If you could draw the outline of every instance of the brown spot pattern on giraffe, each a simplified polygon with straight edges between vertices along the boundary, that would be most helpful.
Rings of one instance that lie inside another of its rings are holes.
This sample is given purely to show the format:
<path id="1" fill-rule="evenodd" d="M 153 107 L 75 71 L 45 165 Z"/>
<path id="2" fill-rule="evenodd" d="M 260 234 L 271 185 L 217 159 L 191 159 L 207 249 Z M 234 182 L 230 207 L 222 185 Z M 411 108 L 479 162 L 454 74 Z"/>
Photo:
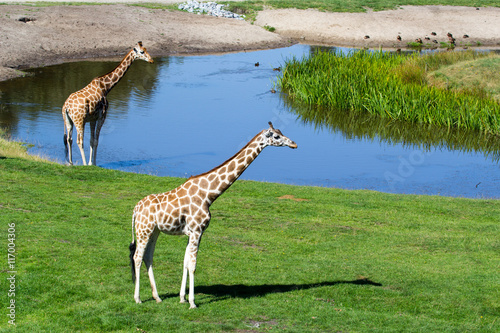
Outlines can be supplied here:
<path id="1" fill-rule="evenodd" d="M 157 301 L 161 301 L 157 291 L 152 268 L 152 259 L 158 230 L 168 234 L 185 234 L 189 236 L 189 241 L 185 254 L 183 275 L 180 294 L 181 302 L 185 302 L 185 295 L 187 276 L 188 271 L 190 280 L 189 297 L 190 308 L 196 307 L 194 300 L 194 274 L 196 267 L 196 259 L 200 240 L 210 221 L 210 214 L 209 207 L 227 188 L 231 186 L 266 146 L 288 146 L 292 148 L 298 147 L 294 142 L 273 128 L 270 122 L 270 128 L 259 133 L 244 147 L 230 159 L 208 172 L 189 178 L 185 183 L 170 191 L 162 194 L 153 194 L 144 198 L 135 206 L 132 221 L 137 239 L 137 247 L 129 247 L 136 250 L 131 256 L 136 282 L 134 297 L 136 302 L 140 303 L 139 288 L 139 279 L 140 267 L 144 258 L 150 279 L 153 296 Z M 134 234 L 133 236 L 132 244 L 134 244 Z"/>
<path id="2" fill-rule="evenodd" d="M 85 123 L 89 122 L 91 126 L 90 152 L 89 165 L 96 164 L 96 154 L 100 131 L 103 124 L 106 118 L 106 113 L 108 108 L 107 95 L 112 88 L 118 83 L 135 59 L 141 59 L 149 62 L 153 62 L 151 57 L 142 45 L 142 42 L 138 42 L 137 46 L 128 53 L 114 70 L 107 74 L 93 79 L 87 86 L 71 94 L 65 102 L 62 108 L 62 113 L 64 122 L 66 155 L 69 164 L 72 164 L 72 135 L 73 127 L 75 127 L 77 132 L 77 144 L 80 150 L 82 156 L 83 164 L 86 165 L 86 161 L 83 146 L 84 129 Z"/>

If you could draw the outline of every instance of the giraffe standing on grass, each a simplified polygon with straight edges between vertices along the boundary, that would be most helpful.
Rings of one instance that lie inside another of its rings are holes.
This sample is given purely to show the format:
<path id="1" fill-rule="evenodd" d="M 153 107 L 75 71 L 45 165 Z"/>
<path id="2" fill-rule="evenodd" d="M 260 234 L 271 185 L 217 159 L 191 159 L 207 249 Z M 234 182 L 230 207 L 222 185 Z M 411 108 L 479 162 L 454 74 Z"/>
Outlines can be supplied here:
<path id="1" fill-rule="evenodd" d="M 214 201 L 231 186 L 266 146 L 287 146 L 291 148 L 297 148 L 297 144 L 285 136 L 269 122 L 270 128 L 260 132 L 244 147 L 231 158 L 219 166 L 206 173 L 191 177 L 182 185 L 166 193 L 149 195 L 140 201 L 134 208 L 132 222 L 132 242 L 130 246 L 130 258 L 135 289 L 134 297 L 136 302 L 140 304 L 139 283 L 140 270 L 143 259 L 146 265 L 152 290 L 153 297 L 157 302 L 161 302 L 155 283 L 152 266 L 155 245 L 160 232 L 172 235 L 186 234 L 189 238 L 184 258 L 183 271 L 180 293 L 180 303 L 185 302 L 187 276 L 189 271 L 189 298 L 190 308 L 196 308 L 194 301 L 194 275 L 196 267 L 198 248 L 203 233 L 208 226 L 211 218 L 209 208 Z M 134 241 L 134 223 L 136 237 L 138 241 Z"/>
<path id="2" fill-rule="evenodd" d="M 83 164 L 86 165 L 86 160 L 83 145 L 84 129 L 85 123 L 89 122 L 91 135 L 90 142 L 90 150 L 89 165 L 96 165 L 96 152 L 101 128 L 104 123 L 107 113 L 108 106 L 107 95 L 112 88 L 117 84 L 127 71 L 134 60 L 140 59 L 153 64 L 153 60 L 139 40 L 137 45 L 126 55 L 118 66 L 114 70 L 107 74 L 93 79 L 87 86 L 69 96 L 62 107 L 62 111 L 65 127 L 64 141 L 66 158 L 70 165 L 72 165 L 72 136 L 73 126 L 75 126 L 77 131 L 77 144 L 80 150 L 82 156 Z"/>

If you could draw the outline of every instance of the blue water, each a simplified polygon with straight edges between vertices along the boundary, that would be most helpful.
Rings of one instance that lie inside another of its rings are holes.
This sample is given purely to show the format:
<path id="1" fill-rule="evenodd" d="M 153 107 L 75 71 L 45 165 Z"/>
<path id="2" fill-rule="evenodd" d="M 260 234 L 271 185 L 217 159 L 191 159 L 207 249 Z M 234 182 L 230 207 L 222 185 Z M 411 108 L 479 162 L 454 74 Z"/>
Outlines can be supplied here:
<path id="1" fill-rule="evenodd" d="M 268 120 L 298 144 L 298 149 L 267 147 L 240 178 L 262 181 L 354 189 L 367 189 L 395 193 L 406 193 L 487 198 L 500 198 L 500 168 L 498 161 L 481 153 L 433 146 L 428 150 L 376 138 L 360 138 L 344 132 L 315 127 L 300 120 L 285 104 L 279 94 L 271 92 L 278 72 L 272 69 L 283 65 L 285 59 L 295 56 L 300 58 L 311 51 L 311 46 L 295 45 L 288 48 L 233 54 L 194 56 L 179 56 L 155 59 L 155 65 L 136 62 L 125 77 L 109 95 L 110 109 L 100 139 L 97 155 L 97 163 L 100 167 L 153 175 L 186 177 L 207 171 L 228 159 L 257 133 L 268 126 Z M 39 88 L 30 88 L 50 72 L 59 70 L 55 67 L 36 69 L 34 77 L 14 80 L 0 86 L 1 110 L 10 116 L 0 117 L 0 126 L 9 128 L 13 138 L 35 144 L 29 151 L 64 163 L 63 122 L 60 109 L 66 97 L 72 92 L 84 86 L 95 76 L 106 72 L 100 72 L 87 77 L 78 77 L 75 88 L 69 84 L 62 84 L 56 88 L 44 83 L 38 84 Z M 60 65 L 64 75 L 80 75 L 82 63 Z M 74 164 L 82 164 L 74 133 L 73 156 Z M 24 89 L 24 93 L 6 92 L 15 80 L 16 90 Z M 86 153 L 88 158 L 89 129 L 87 124 L 85 140 Z M 116 62 L 105 65 L 114 68 Z M 93 62 L 84 64 L 94 68 Z"/>

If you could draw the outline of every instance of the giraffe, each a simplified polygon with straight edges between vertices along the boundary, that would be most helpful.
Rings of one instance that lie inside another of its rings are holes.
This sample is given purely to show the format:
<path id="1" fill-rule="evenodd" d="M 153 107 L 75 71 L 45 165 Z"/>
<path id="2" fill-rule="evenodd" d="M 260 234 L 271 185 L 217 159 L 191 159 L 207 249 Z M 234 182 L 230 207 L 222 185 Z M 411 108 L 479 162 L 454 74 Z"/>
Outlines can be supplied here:
<path id="1" fill-rule="evenodd" d="M 185 303 L 187 275 L 189 271 L 189 298 L 190 308 L 196 308 L 194 301 L 194 275 L 196 267 L 198 249 L 202 235 L 208 226 L 211 218 L 209 208 L 211 204 L 231 186 L 266 146 L 287 146 L 291 148 L 297 148 L 297 144 L 285 136 L 269 122 L 269 129 L 262 130 L 231 158 L 219 166 L 205 173 L 191 177 L 184 183 L 178 187 L 166 193 L 149 195 L 138 202 L 133 211 L 132 226 L 132 242 L 129 247 L 133 281 L 135 281 L 135 291 L 134 298 L 137 303 L 141 303 L 139 292 L 139 282 L 140 270 L 143 259 L 149 276 L 153 297 L 157 302 L 161 302 L 157 290 L 152 268 L 153 256 L 157 239 L 161 232 L 171 235 L 187 235 L 189 238 L 184 257 L 183 272 L 180 293 L 180 302 Z M 137 240 L 134 239 L 134 226 Z"/>
<path id="2" fill-rule="evenodd" d="M 107 95 L 112 88 L 117 84 L 127 71 L 135 59 L 140 59 L 153 64 L 153 60 L 140 40 L 135 47 L 130 51 L 127 54 L 116 68 L 107 74 L 95 78 L 85 87 L 69 96 L 62 107 L 62 111 L 65 128 L 64 129 L 64 139 L 66 159 L 72 166 L 72 138 L 73 126 L 75 126 L 77 131 L 77 143 L 81 153 L 83 164 L 86 165 L 86 160 L 83 145 L 84 129 L 85 123 L 90 122 L 90 148 L 89 165 L 96 165 L 96 152 L 101 128 L 104 123 L 107 113 L 108 106 Z"/>

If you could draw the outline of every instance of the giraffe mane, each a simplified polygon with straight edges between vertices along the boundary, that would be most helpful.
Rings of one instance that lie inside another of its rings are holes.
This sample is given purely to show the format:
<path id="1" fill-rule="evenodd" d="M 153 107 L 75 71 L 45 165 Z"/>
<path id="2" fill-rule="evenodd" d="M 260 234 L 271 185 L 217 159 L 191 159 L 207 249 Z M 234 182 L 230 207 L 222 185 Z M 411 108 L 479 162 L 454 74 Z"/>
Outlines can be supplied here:
<path id="1" fill-rule="evenodd" d="M 263 130 L 256 135 L 242 148 L 231 157 L 229 158 L 224 162 L 208 171 L 194 176 L 189 177 L 189 179 L 188 180 L 204 176 L 211 173 L 217 169 L 229 163 L 241 152 L 247 148 L 258 136 L 262 134 Z"/>
<path id="2" fill-rule="evenodd" d="M 105 77 L 109 75 L 121 65 L 130 55 L 134 50 L 133 48 L 132 50 L 127 53 L 126 55 L 114 69 L 103 75 L 97 76 L 99 77 L 94 78 L 94 80 L 96 79 L 100 79 Z"/>

